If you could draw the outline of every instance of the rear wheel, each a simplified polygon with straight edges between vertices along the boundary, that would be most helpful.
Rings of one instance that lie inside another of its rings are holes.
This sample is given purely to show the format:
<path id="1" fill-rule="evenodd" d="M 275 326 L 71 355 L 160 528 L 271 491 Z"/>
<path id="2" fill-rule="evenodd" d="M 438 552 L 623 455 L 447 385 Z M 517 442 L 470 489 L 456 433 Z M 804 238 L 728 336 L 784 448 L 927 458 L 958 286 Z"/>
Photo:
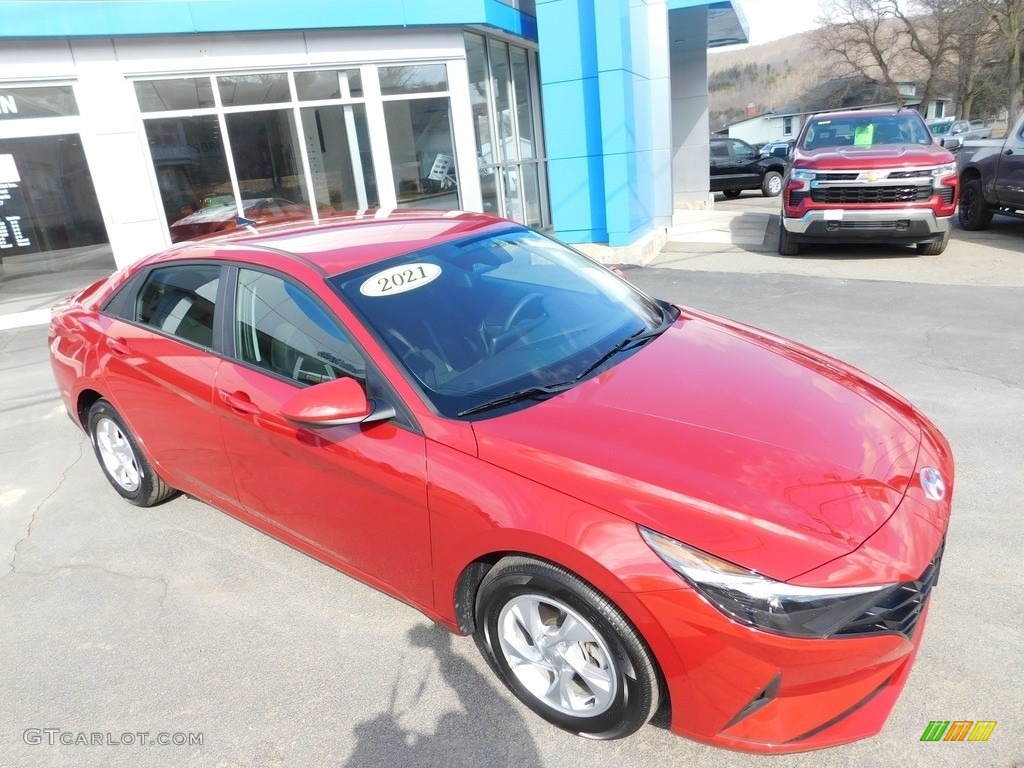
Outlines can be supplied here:
<path id="1" fill-rule="evenodd" d="M 617 608 L 591 586 L 560 566 L 521 557 L 508 557 L 492 567 L 478 590 L 475 640 L 488 663 L 506 685 L 530 709 L 558 727 L 594 739 L 610 739 L 628 736 L 650 721 L 660 702 L 659 679 L 649 650 L 630 623 Z"/>
<path id="2" fill-rule="evenodd" d="M 137 506 L 146 507 L 161 503 L 176 494 L 175 490 L 164 483 L 157 475 L 139 447 L 136 439 L 118 413 L 107 400 L 100 399 L 90 407 L 87 421 L 89 434 L 95 454 L 106 477 L 115 490 L 127 501 Z"/>
<path id="3" fill-rule="evenodd" d="M 917 252 L 922 255 L 938 255 L 944 252 L 949 241 L 949 231 L 947 230 L 940 240 L 930 242 L 916 243 Z"/>
<path id="4" fill-rule="evenodd" d="M 794 256 L 799 255 L 800 245 L 796 238 L 786 229 L 784 223 L 780 222 L 778 251 L 780 255 L 789 256 Z"/>
<path id="5" fill-rule="evenodd" d="M 730 189 L 732 190 L 724 190 L 722 194 L 726 197 L 732 199 L 738 198 L 741 194 L 743 190 Z"/>
<path id="6" fill-rule="evenodd" d="M 762 194 L 765 196 L 777 196 L 782 192 L 783 179 L 781 174 L 775 171 L 769 171 L 764 177 L 761 187 Z"/>
<path id="7" fill-rule="evenodd" d="M 969 231 L 984 230 L 990 225 L 993 214 L 984 199 L 982 184 L 980 179 L 970 179 L 964 183 L 961 192 L 958 211 L 959 222 L 964 229 Z"/>

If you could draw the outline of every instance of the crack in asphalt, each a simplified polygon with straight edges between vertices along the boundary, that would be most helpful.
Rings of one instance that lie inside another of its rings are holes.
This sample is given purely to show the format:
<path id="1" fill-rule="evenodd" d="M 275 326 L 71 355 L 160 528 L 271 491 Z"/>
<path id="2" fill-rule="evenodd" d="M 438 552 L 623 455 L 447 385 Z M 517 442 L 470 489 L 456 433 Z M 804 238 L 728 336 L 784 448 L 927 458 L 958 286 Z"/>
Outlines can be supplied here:
<path id="1" fill-rule="evenodd" d="M 1000 384 L 1009 389 L 1018 390 L 1024 390 L 1024 383 L 1006 379 L 994 375 L 971 370 L 964 366 L 957 365 L 945 359 L 941 354 L 934 340 L 933 335 L 947 330 L 948 326 L 940 328 L 936 328 L 925 333 L 925 346 L 931 354 L 926 358 L 918 358 L 919 362 L 923 365 L 934 369 L 952 371 Z"/>
<path id="2" fill-rule="evenodd" d="M 0 579 L 16 572 L 16 563 L 20 548 L 31 535 L 35 522 L 36 516 L 47 502 L 58 493 L 67 479 L 69 472 L 81 461 L 85 454 L 84 445 L 85 439 L 83 436 L 79 441 L 79 452 L 77 457 L 64 469 L 60 480 L 50 493 L 49 493 L 36 505 L 31 514 L 25 534 L 15 544 L 12 557 L 8 565 L 9 569 Z"/>
<path id="3" fill-rule="evenodd" d="M 152 582 L 161 585 L 161 592 L 158 604 L 162 611 L 169 591 L 169 580 L 164 576 L 156 576 L 126 573 L 109 569 L 103 566 L 90 563 L 76 563 L 72 564 L 56 564 L 43 570 L 33 571 L 21 570 L 17 571 L 18 576 L 43 577 L 70 570 L 83 569 L 95 570 L 119 578 L 135 581 Z"/>

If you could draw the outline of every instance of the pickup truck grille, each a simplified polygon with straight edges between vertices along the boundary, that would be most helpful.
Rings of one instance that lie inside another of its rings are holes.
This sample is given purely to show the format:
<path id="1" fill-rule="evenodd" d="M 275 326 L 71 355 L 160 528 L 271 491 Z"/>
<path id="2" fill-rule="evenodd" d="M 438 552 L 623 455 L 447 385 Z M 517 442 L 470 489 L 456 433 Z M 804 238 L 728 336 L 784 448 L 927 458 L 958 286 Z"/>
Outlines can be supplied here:
<path id="1" fill-rule="evenodd" d="M 819 187 L 811 189 L 811 199 L 816 203 L 833 204 L 886 203 L 910 202 L 930 199 L 933 190 L 930 186 L 841 186 Z"/>

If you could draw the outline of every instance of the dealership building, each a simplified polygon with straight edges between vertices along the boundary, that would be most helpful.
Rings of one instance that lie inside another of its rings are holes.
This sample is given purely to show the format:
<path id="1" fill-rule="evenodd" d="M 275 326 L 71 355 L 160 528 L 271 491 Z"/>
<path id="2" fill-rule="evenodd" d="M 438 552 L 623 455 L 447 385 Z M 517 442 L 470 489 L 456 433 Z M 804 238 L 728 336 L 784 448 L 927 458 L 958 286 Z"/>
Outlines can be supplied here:
<path id="1" fill-rule="evenodd" d="M 251 218 L 301 208 L 316 218 L 338 211 L 418 207 L 486 211 L 547 231 L 609 262 L 643 263 L 659 251 L 675 210 L 708 204 L 707 49 L 747 41 L 746 24 L 735 0 L 447 0 L 376 0 L 373 4 L 319 0 L 257 4 L 235 0 L 55 0 L 45 3 L 0 0 L 0 328 L 22 318 L 39 318 L 55 297 L 179 240 L 186 219 L 231 227 L 239 214 Z"/>

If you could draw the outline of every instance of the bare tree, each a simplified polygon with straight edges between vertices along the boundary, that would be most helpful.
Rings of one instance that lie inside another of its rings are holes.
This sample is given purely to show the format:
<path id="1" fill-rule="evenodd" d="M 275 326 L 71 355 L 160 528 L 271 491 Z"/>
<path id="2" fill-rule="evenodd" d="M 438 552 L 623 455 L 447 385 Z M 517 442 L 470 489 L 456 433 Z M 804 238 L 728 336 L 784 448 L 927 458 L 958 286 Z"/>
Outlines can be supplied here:
<path id="1" fill-rule="evenodd" d="M 1024 62 L 1024 0 L 979 0 L 997 30 L 999 47 L 1006 66 L 1008 120 L 1012 122 L 1017 115 L 1021 101 L 1022 69 Z"/>

